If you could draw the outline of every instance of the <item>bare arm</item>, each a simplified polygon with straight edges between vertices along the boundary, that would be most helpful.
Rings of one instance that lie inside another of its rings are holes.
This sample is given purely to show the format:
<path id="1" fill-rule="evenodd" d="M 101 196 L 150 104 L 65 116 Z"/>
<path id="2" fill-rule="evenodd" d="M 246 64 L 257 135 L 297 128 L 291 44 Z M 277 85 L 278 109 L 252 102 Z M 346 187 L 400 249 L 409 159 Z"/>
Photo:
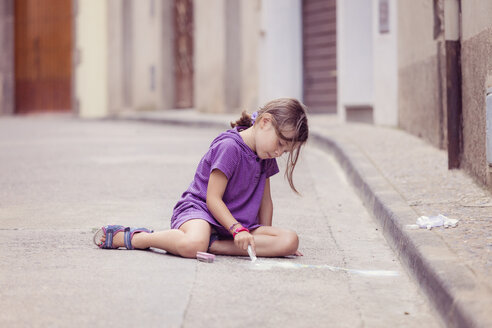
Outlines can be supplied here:
<path id="1" fill-rule="evenodd" d="M 207 206 L 210 211 L 216 220 L 223 226 L 227 229 L 233 224 L 237 222 L 237 221 L 232 215 L 222 199 L 224 193 L 227 186 L 228 181 L 226 175 L 218 169 L 212 171 L 208 183 L 206 200 Z"/>
<path id="2" fill-rule="evenodd" d="M 216 220 L 227 229 L 233 224 L 237 222 L 227 207 L 222 198 L 228 183 L 227 176 L 221 171 L 215 168 L 210 175 L 207 190 L 206 203 L 208 208 Z M 253 250 L 255 250 L 254 237 L 246 231 L 244 231 L 237 234 L 234 239 L 235 244 L 240 248 L 246 250 L 248 245 L 252 246 Z"/>
<path id="3" fill-rule="evenodd" d="M 270 185 L 270 179 L 268 178 L 267 177 L 266 181 L 259 211 L 259 224 L 262 225 L 267 226 L 271 226 L 272 224 L 273 210 L 273 203 L 271 198 Z"/>

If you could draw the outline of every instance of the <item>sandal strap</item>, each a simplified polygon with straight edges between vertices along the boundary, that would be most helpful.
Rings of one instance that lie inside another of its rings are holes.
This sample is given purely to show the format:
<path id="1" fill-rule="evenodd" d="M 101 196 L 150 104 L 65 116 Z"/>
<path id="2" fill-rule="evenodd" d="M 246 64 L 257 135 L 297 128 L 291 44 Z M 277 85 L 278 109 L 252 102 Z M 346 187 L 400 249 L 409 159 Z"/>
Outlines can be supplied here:
<path id="1" fill-rule="evenodd" d="M 125 246 L 128 250 L 132 250 L 133 248 L 133 246 L 131 244 L 131 238 L 130 231 L 130 227 L 126 227 L 124 231 L 124 242 Z"/>
<path id="2" fill-rule="evenodd" d="M 102 228 L 104 233 L 106 237 L 105 242 L 102 246 L 101 248 L 110 249 L 108 248 L 113 248 L 113 238 L 115 234 L 121 231 L 123 231 L 124 227 L 120 225 L 109 225 Z"/>
<path id="3" fill-rule="evenodd" d="M 124 239 L 125 247 L 129 250 L 133 250 L 134 248 L 131 242 L 132 239 L 135 233 L 145 232 L 148 233 L 153 233 L 153 230 L 150 230 L 146 228 L 134 228 L 126 227 L 124 231 Z"/>
<path id="4" fill-rule="evenodd" d="M 106 230 L 106 234 L 105 232 L 106 237 L 105 242 L 103 246 L 103 248 L 112 248 L 113 240 L 113 231 L 109 230 Z"/>

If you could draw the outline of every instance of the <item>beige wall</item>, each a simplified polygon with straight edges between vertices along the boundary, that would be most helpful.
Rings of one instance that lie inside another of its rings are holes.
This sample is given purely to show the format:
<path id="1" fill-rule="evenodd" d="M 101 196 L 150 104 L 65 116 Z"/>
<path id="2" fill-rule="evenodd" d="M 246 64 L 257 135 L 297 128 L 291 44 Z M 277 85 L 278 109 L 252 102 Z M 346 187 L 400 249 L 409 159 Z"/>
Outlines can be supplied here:
<path id="1" fill-rule="evenodd" d="M 111 0 L 105 1 L 79 0 L 76 20 L 76 47 L 80 56 L 79 64 L 75 64 L 75 96 L 79 106 L 80 117 L 101 117 L 127 110 L 148 110 L 172 108 L 174 102 L 173 35 L 172 2 L 152 0 L 133 1 Z M 123 15 L 125 6 L 130 15 Z"/>
<path id="2" fill-rule="evenodd" d="M 301 19 L 301 0 L 253 0 L 249 1 L 229 0 L 211 0 L 207 1 L 195 0 L 194 5 L 194 68 L 195 72 L 194 85 L 194 103 L 197 110 L 205 112 L 239 112 L 244 109 L 252 112 L 265 102 L 277 97 L 302 97 L 302 64 Z"/>
<path id="3" fill-rule="evenodd" d="M 241 15 L 241 7 L 240 0 L 226 0 L 225 5 L 225 23 L 226 27 L 225 32 L 225 70 L 224 69 L 225 75 L 225 104 L 227 112 L 237 112 L 240 106 L 242 80 L 241 75 L 242 50 L 241 43 L 241 32 L 242 28 Z"/>
<path id="4" fill-rule="evenodd" d="M 337 112 L 341 121 L 347 120 L 347 108 L 364 106 L 372 108 L 374 104 L 374 87 L 373 34 L 373 6 L 371 1 L 360 0 L 338 1 L 337 4 L 337 100 Z"/>
<path id="5" fill-rule="evenodd" d="M 398 0 L 389 0 L 389 32 L 385 33 L 380 33 L 379 6 L 379 0 L 373 0 L 372 5 L 372 12 L 373 18 L 372 23 L 373 45 L 373 68 L 374 88 L 373 86 L 374 123 L 378 125 L 394 126 L 398 126 L 398 55 L 397 51 L 398 45 L 398 30 L 397 17 Z"/>
<path id="6" fill-rule="evenodd" d="M 406 67 L 420 62 L 424 59 L 435 56 L 436 52 L 436 42 L 433 38 L 434 22 L 432 1 L 424 0 L 399 0 L 398 7 L 398 33 L 399 49 L 404 50 L 399 52 L 399 66 Z"/>
<path id="7" fill-rule="evenodd" d="M 119 0 L 112 0 L 117 2 L 111 16 L 110 26 L 114 26 L 114 31 L 110 31 L 110 41 L 116 43 L 109 60 L 114 67 L 114 71 L 110 73 L 112 81 L 118 86 L 112 95 L 111 102 L 116 111 L 127 110 L 151 110 L 172 108 L 174 104 L 174 75 L 173 64 L 174 60 L 173 47 L 173 30 L 172 1 L 145 0 L 128 2 L 129 15 L 123 15 L 123 2 Z M 132 95 L 127 95 L 125 100 L 124 93 L 129 91 Z"/>
<path id="8" fill-rule="evenodd" d="M 212 0 L 208 1 L 194 0 L 194 10 L 194 105 L 197 111 L 218 113 L 231 112 L 239 112 L 242 105 L 242 61 L 243 57 L 242 30 L 242 17 L 241 11 L 245 6 L 240 0 Z"/>
<path id="9" fill-rule="evenodd" d="M 124 87 L 123 80 L 124 76 L 122 68 L 123 66 L 123 56 L 120 55 L 123 48 L 123 36 L 122 31 L 123 15 L 117 15 L 114 13 L 122 13 L 123 9 L 123 2 L 120 0 L 108 0 L 108 6 L 107 17 L 109 38 L 108 39 L 108 50 L 106 60 L 108 64 L 108 114 L 113 114 L 119 112 L 124 106 L 123 97 Z"/>
<path id="10" fill-rule="evenodd" d="M 76 29 L 76 48 L 79 55 L 79 62 L 75 69 L 75 97 L 78 104 L 79 115 L 82 117 L 102 117 L 108 114 L 108 67 L 107 63 L 108 49 L 107 26 L 108 2 L 104 1 L 80 0 L 78 2 L 77 15 L 75 19 Z"/>
<path id="11" fill-rule="evenodd" d="M 413 134 L 421 136 L 437 147 L 447 148 L 447 128 L 445 102 L 446 98 L 446 73 L 444 43 L 444 33 L 434 40 L 434 22 L 432 2 L 421 0 L 400 0 L 399 4 L 399 43 L 398 47 L 399 59 L 399 125 Z M 455 37 L 459 36 L 461 30 L 462 115 L 463 131 L 462 136 L 462 152 L 461 167 L 482 184 L 487 185 L 492 192 L 492 170 L 488 165 L 486 159 L 486 89 L 492 86 L 492 14 L 492 1 L 472 0 L 461 0 L 461 27 L 456 30 Z M 455 29 L 449 24 L 450 20 L 445 23 L 446 37 L 454 41 L 451 31 Z M 455 0 L 442 0 L 446 10 L 453 7 Z"/>
<path id="12" fill-rule="evenodd" d="M 462 29 L 462 39 L 465 41 L 477 35 L 485 30 L 492 28 L 492 1 L 488 0 L 461 0 L 463 22 Z"/>
<path id="13" fill-rule="evenodd" d="M 492 86 L 492 19 L 492 1 L 467 0 L 462 2 L 462 62 L 463 127 L 463 154 L 461 166 L 482 184 L 486 184 L 492 192 L 492 170 L 488 167 L 486 159 L 486 106 L 485 101 L 486 89 Z"/>
<path id="14" fill-rule="evenodd" d="M 398 5 L 398 99 L 399 114 L 398 118 L 399 126 L 413 134 L 421 137 L 437 147 L 444 148 L 445 113 L 443 105 L 443 86 L 442 81 L 444 62 L 438 55 L 439 51 L 443 54 L 444 45 L 443 35 L 434 40 L 434 19 L 433 2 L 426 0 L 399 0 Z"/>
<path id="15" fill-rule="evenodd" d="M 157 30 L 160 22 L 155 6 L 155 1 L 151 0 L 132 1 L 132 31 L 133 35 L 131 36 L 133 49 L 132 54 L 132 107 L 136 110 L 153 110 L 157 109 L 157 87 L 156 85 L 157 79 L 156 75 L 158 62 L 158 53 L 159 47 Z"/>
<path id="16" fill-rule="evenodd" d="M 194 104 L 198 111 L 222 113 L 226 111 L 225 98 L 225 82 L 224 75 L 226 54 L 225 51 L 225 0 L 210 0 L 206 1 L 196 0 L 193 2 L 194 10 Z"/>
<path id="17" fill-rule="evenodd" d="M 241 43 L 242 52 L 241 69 L 241 92 L 240 109 L 251 112 L 255 111 L 260 104 L 258 96 L 259 91 L 258 84 L 259 77 L 258 64 L 258 43 L 260 35 L 260 20 L 261 0 L 250 0 L 248 1 L 241 1 Z"/>

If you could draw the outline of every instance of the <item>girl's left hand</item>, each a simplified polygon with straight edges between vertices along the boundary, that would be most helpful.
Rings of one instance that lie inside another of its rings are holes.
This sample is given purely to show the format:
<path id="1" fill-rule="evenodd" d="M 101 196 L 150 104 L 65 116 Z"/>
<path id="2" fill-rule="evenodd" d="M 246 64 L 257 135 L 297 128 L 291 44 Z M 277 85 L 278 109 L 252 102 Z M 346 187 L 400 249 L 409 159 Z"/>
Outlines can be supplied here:
<path id="1" fill-rule="evenodd" d="M 303 255 L 300 251 L 296 251 L 294 255 L 297 256 L 303 256 Z"/>

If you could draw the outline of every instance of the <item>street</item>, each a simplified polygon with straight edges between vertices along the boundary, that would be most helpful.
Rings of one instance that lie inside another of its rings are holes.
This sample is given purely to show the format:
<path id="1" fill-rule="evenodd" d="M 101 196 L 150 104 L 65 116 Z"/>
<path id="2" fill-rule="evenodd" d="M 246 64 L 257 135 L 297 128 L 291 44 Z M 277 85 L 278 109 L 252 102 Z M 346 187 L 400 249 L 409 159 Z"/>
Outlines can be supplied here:
<path id="1" fill-rule="evenodd" d="M 274 205 L 273 224 L 298 231 L 300 239 L 300 250 L 305 256 L 298 258 L 259 259 L 254 265 L 248 258 L 219 256 L 211 264 L 169 255 L 162 251 L 101 250 L 92 243 L 93 232 L 102 225 L 111 224 L 148 227 L 155 230 L 168 229 L 173 206 L 190 183 L 199 160 L 220 130 L 129 122 L 79 120 L 70 116 L 48 115 L 19 118 L 11 117 L 0 119 L 0 307 L 0 326 L 9 327 L 103 326 L 136 327 L 438 327 L 441 323 L 425 297 L 408 275 L 384 239 L 380 230 L 346 180 L 343 171 L 331 156 L 308 144 L 294 172 L 294 182 L 302 197 L 293 193 L 283 175 L 283 159 L 279 160 L 281 173 L 272 178 L 272 194 Z"/>

